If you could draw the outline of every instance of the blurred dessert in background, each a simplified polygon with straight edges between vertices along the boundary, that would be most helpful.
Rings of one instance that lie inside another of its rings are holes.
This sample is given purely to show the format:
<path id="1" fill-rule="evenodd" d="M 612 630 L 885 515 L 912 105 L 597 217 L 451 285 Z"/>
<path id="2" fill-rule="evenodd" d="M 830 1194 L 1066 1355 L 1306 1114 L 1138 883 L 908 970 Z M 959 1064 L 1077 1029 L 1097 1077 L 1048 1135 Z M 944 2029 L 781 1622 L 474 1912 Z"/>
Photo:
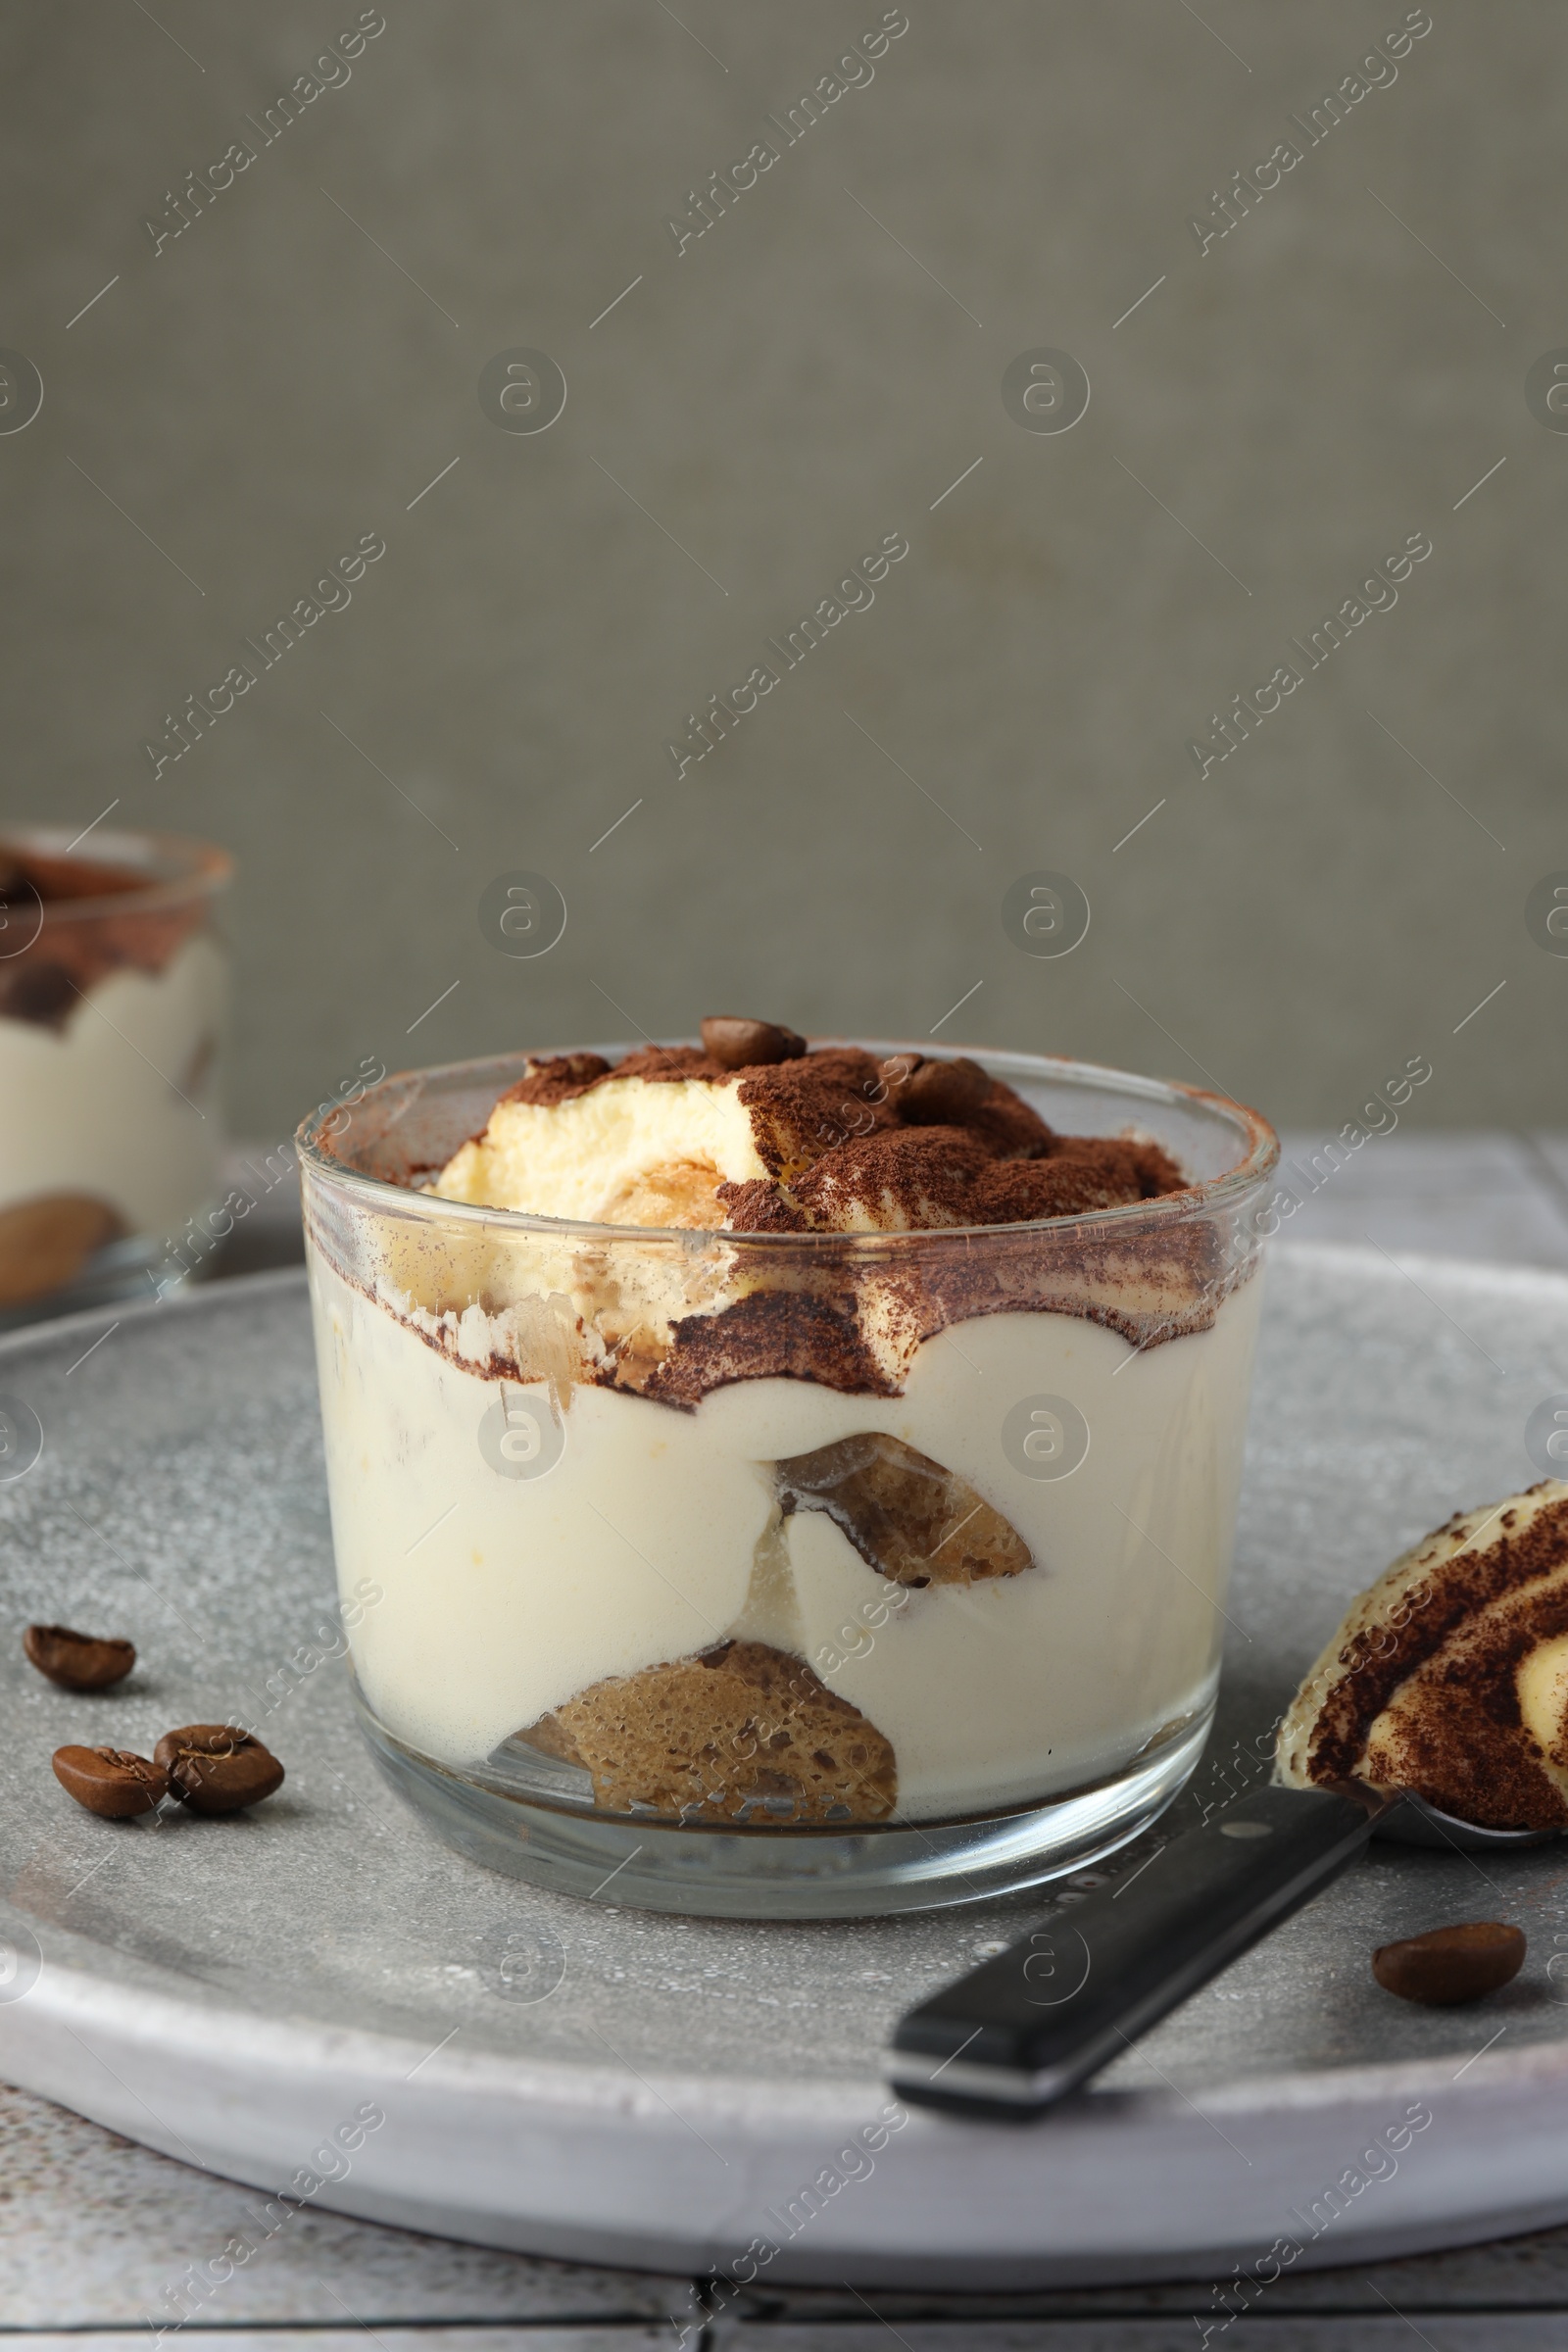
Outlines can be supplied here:
<path id="1" fill-rule="evenodd" d="M 161 1242 L 214 1198 L 221 1138 L 216 1089 L 218 1055 L 226 997 L 226 957 L 211 927 L 214 897 L 228 881 L 232 861 L 219 849 L 171 837 L 94 834 L 90 850 L 74 852 L 65 828 L 0 827 L 0 1311 L 31 1308 L 88 1286 L 94 1297 L 133 1283 Z"/>

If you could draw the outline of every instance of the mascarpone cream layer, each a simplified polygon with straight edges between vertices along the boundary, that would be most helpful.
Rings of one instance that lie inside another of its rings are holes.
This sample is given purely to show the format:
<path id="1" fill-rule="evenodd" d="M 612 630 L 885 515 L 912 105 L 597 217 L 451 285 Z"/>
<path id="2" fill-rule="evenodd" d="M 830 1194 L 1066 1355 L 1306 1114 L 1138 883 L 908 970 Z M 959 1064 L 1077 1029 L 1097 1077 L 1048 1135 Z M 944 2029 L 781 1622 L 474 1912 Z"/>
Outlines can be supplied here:
<path id="1" fill-rule="evenodd" d="M 698 1180 L 745 1182 L 768 1173 L 756 1145 L 753 1113 L 740 1102 L 736 1081 L 651 1081 L 635 1077 L 603 1081 L 585 1093 L 551 1105 L 500 1101 L 483 1135 L 465 1143 L 430 1189 L 442 1198 L 584 1222 L 639 1222 L 624 1212 L 652 1169 L 689 1169 Z"/>
<path id="2" fill-rule="evenodd" d="M 1218 1655 L 1218 1609 L 1228 1578 L 1260 1280 L 1250 1280 L 1220 1303 L 1211 1327 L 1137 1353 L 1120 1335 L 1075 1315 L 1029 1312 L 976 1316 L 917 1347 L 899 1396 L 847 1396 L 800 1379 L 732 1382 L 682 1412 L 619 1389 L 559 1384 L 564 1449 L 546 1476 L 509 1479 L 488 1466 L 479 1428 L 503 1391 L 475 1362 L 441 1353 L 403 1319 L 401 1298 L 370 1298 L 313 1251 L 312 1281 L 335 1547 L 343 1589 L 371 1576 L 385 1592 L 354 1632 L 355 1664 L 368 1703 L 393 1733 L 437 1761 L 464 1767 L 597 1680 L 688 1655 L 734 1635 L 793 1648 L 895 1744 L 901 1814 L 929 1819 L 1046 1796 L 1119 1769 L 1164 1727 L 1208 1703 Z M 778 1518 L 772 1463 L 862 1431 L 885 1431 L 962 1476 L 1016 1527 L 1038 1565 L 975 1587 L 934 1585 L 905 1593 L 869 1566 L 829 1519 L 810 1511 Z M 1046 1394 L 1070 1397 L 1092 1432 L 1088 1457 L 1064 1480 L 1025 1477 L 1003 1451 L 1003 1424 L 1015 1402 Z M 508 1381 L 507 1394 L 550 1414 L 549 1387 Z M 511 1355 L 514 1335 L 498 1329 L 496 1356 Z"/>

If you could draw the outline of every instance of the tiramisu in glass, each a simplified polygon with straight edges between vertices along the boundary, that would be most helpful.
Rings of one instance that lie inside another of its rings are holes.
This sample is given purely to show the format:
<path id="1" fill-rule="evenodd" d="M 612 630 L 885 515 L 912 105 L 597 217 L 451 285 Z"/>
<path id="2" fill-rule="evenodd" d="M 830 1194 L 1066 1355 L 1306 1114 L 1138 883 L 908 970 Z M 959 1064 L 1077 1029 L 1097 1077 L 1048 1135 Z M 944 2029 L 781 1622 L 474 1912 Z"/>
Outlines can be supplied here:
<path id="1" fill-rule="evenodd" d="M 1200 1751 L 1212 1709 L 1259 1294 L 1256 1200 L 1278 1150 L 1264 1121 L 1225 1099 L 1070 1062 L 1011 1054 L 940 1058 L 895 1044 L 813 1043 L 760 1021 L 720 1018 L 692 1046 L 512 1056 L 391 1078 L 299 1135 L 334 1536 L 343 1591 L 360 1596 L 352 1650 L 361 1719 L 382 1768 L 453 1842 L 486 1862 L 559 1888 L 623 1903 L 729 1916 L 850 1915 L 954 1902 L 1032 1883 L 1121 1844 L 1172 1798 Z"/>
<path id="2" fill-rule="evenodd" d="M 0 1317 L 93 1300 L 138 1285 L 169 1240 L 217 1196 L 220 1135 L 216 1090 L 217 1058 L 226 1000 L 227 959 L 212 929 L 213 903 L 231 873 L 231 860 L 219 849 L 172 837 L 93 832 L 79 851 L 65 828 L 5 826 L 0 832 Z"/>

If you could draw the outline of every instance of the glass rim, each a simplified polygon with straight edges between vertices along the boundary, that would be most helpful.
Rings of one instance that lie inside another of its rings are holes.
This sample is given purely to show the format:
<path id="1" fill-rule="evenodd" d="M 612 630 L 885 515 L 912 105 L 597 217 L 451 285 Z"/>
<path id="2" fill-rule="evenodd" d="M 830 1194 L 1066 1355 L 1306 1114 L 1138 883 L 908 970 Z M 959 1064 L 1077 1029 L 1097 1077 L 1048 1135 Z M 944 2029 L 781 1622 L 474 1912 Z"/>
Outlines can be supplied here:
<path id="1" fill-rule="evenodd" d="M 119 890 L 88 892 L 78 898 L 40 900 L 44 923 L 145 913 L 222 891 L 232 879 L 236 863 L 230 852 L 197 837 L 153 831 L 92 830 L 93 850 L 83 854 L 80 862 L 146 872 L 147 880 Z M 71 858 L 87 836 L 62 825 L 0 820 L 0 854 L 9 849 L 24 857 L 30 853 L 60 860 Z"/>
<path id="2" fill-rule="evenodd" d="M 849 1246 L 863 1252 L 907 1250 L 916 1245 L 956 1244 L 971 1249 L 977 1238 L 1055 1237 L 1154 1218 L 1169 1222 L 1196 1218 L 1243 1200 L 1261 1186 L 1280 1160 L 1280 1141 L 1271 1123 L 1253 1108 L 1218 1092 L 1070 1058 L 977 1046 L 956 1049 L 983 1064 L 1024 1065 L 1018 1074 L 1105 1089 L 1150 1102 L 1176 1100 L 1238 1127 L 1247 1150 L 1234 1167 L 1169 1194 L 1104 1208 L 1012 1223 L 886 1230 L 787 1232 L 604 1224 L 484 1204 L 457 1201 L 355 1169 L 323 1146 L 346 1103 L 324 1103 L 299 1123 L 294 1140 L 302 1165 L 374 1206 L 419 1217 L 580 1243 L 672 1243 L 690 1249 L 697 1240 L 769 1250 Z M 456 1077 L 511 1059 L 543 1058 L 546 1052 L 602 1051 L 582 1048 L 517 1050 L 514 1055 L 491 1054 L 384 1075 L 358 1099 L 359 1103 L 401 1083 Z M 850 1046 L 887 1055 L 924 1051 L 908 1041 L 865 1041 L 836 1036 L 809 1036 L 810 1048 Z M 641 1042 L 670 1048 L 700 1044 L 694 1038 Z M 618 1045 L 609 1051 L 624 1054 L 641 1049 Z"/>

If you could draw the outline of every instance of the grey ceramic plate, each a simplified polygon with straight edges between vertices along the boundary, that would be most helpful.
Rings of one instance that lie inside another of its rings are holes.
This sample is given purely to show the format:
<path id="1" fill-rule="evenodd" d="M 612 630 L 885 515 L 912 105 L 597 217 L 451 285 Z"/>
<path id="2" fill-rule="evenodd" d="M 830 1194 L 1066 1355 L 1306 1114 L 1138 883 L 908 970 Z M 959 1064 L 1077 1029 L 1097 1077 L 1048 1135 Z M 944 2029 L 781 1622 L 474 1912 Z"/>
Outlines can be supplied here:
<path id="1" fill-rule="evenodd" d="M 0 1491 L 0 2073 L 179 2158 L 358 2214 L 538 2253 L 808 2280 L 985 2285 L 1279 2268 L 1276 2240 L 1336 2264 L 1568 2217 L 1568 1993 L 1551 1954 L 1568 1950 L 1568 1847 L 1477 1861 L 1384 1848 L 1184 2008 L 1072 2106 L 1035 2127 L 989 2127 L 916 2113 L 888 2133 L 877 2053 L 898 2011 L 1043 1912 L 1041 1896 L 899 1921 L 773 1928 L 666 1919 L 537 1894 L 447 1853 L 380 1784 L 356 1739 L 339 1665 L 300 1669 L 334 1590 L 303 1275 L 220 1285 L 180 1303 L 112 1316 L 74 1317 L 0 1346 L 0 1401 L 42 1424 L 41 1457 Z M 1534 1404 L 1568 1382 L 1568 1278 L 1302 1248 L 1275 1257 L 1251 1435 L 1222 1727 L 1183 1809 L 1231 1787 L 1351 1592 L 1449 1511 L 1531 1481 L 1522 1430 Z M 68 1740 L 149 1748 L 164 1728 L 234 1712 L 255 1721 L 289 1768 L 284 1791 L 253 1815 L 155 1828 L 100 1823 L 74 1808 L 50 1776 L 49 1753 Z M 1431 2013 L 1396 2003 L 1370 1981 L 1371 1945 L 1449 1919 L 1491 1916 L 1521 1922 L 1532 1945 L 1524 1976 L 1479 2010 Z M 130 1635 L 141 1662 L 119 1693 L 75 1698 L 33 1674 L 16 1637 L 30 1618 Z"/>

